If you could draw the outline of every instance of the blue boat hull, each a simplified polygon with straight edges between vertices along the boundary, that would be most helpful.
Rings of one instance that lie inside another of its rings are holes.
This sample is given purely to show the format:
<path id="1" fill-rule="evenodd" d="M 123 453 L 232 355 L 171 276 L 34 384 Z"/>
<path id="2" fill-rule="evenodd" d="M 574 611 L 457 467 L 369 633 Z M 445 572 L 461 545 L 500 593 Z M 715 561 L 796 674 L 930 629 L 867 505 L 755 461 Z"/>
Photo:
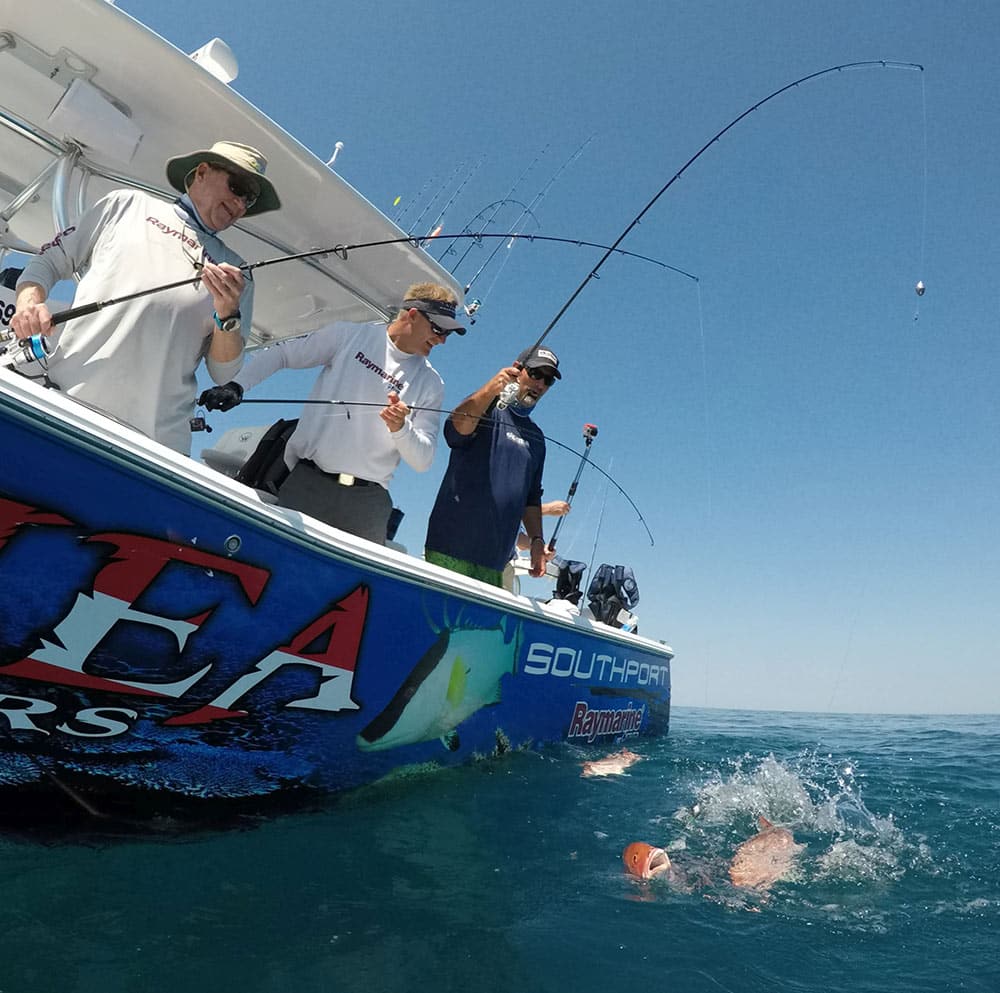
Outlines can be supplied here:
<path id="1" fill-rule="evenodd" d="M 559 741 L 601 746 L 667 732 L 670 706 L 670 650 L 654 642 L 568 617 L 338 533 L 261 503 L 232 482 L 148 443 L 148 458 L 126 428 L 119 446 L 98 414 L 78 423 L 42 397 L 3 388 L 0 405 L 0 790 L 69 791 L 88 804 L 97 796 L 156 807 L 325 794 L 379 779 L 402 765 L 458 762 L 508 748 Z"/>

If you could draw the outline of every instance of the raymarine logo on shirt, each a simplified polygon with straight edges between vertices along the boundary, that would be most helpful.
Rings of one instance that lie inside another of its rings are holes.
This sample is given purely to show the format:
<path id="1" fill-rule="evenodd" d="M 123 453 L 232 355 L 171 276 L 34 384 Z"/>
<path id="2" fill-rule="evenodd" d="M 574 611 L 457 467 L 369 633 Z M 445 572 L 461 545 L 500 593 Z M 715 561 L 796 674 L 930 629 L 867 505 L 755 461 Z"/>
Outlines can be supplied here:
<path id="1" fill-rule="evenodd" d="M 406 383 L 390 375 L 374 362 L 365 356 L 363 352 L 359 351 L 355 354 L 355 359 L 366 368 L 372 371 L 382 378 L 392 389 L 399 393 L 405 388 Z"/>
<path id="2" fill-rule="evenodd" d="M 62 239 L 76 230 L 76 226 L 71 226 L 56 235 L 56 236 L 52 241 L 42 245 L 40 249 L 40 254 L 51 248 L 55 247 L 61 244 Z"/>
<path id="3" fill-rule="evenodd" d="M 146 220 L 165 234 L 179 239 L 187 247 L 197 252 L 203 252 L 205 260 L 217 264 L 216 260 L 208 253 L 198 241 L 189 235 L 182 229 L 178 229 L 174 228 L 152 215 L 148 215 Z"/>
<path id="4" fill-rule="evenodd" d="M 508 440 L 526 448 L 529 447 L 527 441 L 519 435 L 512 431 L 508 430 L 506 436 Z"/>

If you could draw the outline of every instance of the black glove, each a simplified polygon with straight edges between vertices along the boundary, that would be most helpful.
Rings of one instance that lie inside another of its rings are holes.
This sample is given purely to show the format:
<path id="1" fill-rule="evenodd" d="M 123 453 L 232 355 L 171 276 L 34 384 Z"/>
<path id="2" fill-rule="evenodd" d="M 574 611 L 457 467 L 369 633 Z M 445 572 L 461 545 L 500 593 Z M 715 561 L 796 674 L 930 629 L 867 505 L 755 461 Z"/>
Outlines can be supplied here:
<path id="1" fill-rule="evenodd" d="M 238 382 L 232 381 L 227 384 L 210 388 L 202 392 L 197 401 L 198 405 L 204 407 L 208 410 L 215 410 L 228 411 L 242 402 L 244 390 Z"/>

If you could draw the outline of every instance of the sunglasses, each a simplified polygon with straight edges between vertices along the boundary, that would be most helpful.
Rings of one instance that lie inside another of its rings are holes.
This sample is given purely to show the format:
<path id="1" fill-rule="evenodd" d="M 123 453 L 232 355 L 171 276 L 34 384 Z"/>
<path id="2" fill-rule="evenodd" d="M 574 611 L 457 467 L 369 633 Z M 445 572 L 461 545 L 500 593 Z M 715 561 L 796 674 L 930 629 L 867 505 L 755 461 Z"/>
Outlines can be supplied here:
<path id="1" fill-rule="evenodd" d="M 420 312 L 427 320 L 434 334 L 441 338 L 446 338 L 452 333 L 452 329 L 445 329 L 436 324 L 426 312 L 421 310 Z"/>
<path id="2" fill-rule="evenodd" d="M 527 369 L 528 376 L 532 379 L 538 381 L 543 381 L 548 388 L 554 383 L 556 377 L 551 374 L 544 373 L 537 369 Z"/>
<path id="3" fill-rule="evenodd" d="M 220 170 L 226 172 L 228 188 L 233 195 L 243 200 L 246 210 L 250 210 L 259 199 L 260 191 L 253 183 L 244 177 L 225 170 Z"/>

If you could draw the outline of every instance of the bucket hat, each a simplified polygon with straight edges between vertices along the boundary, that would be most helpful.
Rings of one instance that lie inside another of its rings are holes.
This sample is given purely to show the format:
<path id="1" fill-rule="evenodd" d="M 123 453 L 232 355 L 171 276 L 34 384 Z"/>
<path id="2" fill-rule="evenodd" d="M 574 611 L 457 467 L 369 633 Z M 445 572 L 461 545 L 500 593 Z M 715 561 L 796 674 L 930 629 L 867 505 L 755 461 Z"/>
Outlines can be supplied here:
<path id="1" fill-rule="evenodd" d="M 186 193 L 185 179 L 202 161 L 250 176 L 259 187 L 261 193 L 253 206 L 246 210 L 245 216 L 253 216 L 267 211 L 279 209 L 281 205 L 280 199 L 272 184 L 265 176 L 267 160 L 256 148 L 236 142 L 224 140 L 216 142 L 209 150 L 201 150 L 169 159 L 166 164 L 166 174 L 169 182 L 177 190 Z"/>

